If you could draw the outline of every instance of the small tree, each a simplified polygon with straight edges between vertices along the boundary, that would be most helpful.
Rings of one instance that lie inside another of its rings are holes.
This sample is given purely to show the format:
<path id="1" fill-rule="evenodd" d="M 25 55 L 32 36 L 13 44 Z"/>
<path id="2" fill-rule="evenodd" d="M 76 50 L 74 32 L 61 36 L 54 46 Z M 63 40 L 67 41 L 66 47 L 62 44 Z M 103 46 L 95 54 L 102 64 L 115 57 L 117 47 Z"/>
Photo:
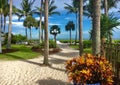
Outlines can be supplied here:
<path id="1" fill-rule="evenodd" d="M 50 34 L 54 35 L 54 38 L 56 44 L 56 38 L 57 34 L 60 34 L 60 29 L 57 25 L 53 25 L 50 30 Z"/>
<path id="2" fill-rule="evenodd" d="M 65 27 L 66 32 L 67 31 L 70 31 L 70 46 L 71 44 L 71 33 L 74 29 L 75 31 L 75 26 L 73 21 L 69 21 Z"/>

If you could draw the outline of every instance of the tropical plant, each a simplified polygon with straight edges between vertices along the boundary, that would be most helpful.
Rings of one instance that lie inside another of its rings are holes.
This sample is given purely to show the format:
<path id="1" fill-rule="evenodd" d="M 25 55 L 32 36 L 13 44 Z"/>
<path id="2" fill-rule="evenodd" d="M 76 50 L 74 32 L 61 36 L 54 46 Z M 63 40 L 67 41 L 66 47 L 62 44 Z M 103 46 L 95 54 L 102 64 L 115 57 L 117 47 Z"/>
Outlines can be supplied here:
<path id="1" fill-rule="evenodd" d="M 101 56 L 100 57 L 91 55 L 92 54 L 85 54 L 79 57 L 77 57 L 67 61 L 66 66 L 66 71 L 68 75 L 69 80 L 75 83 L 77 83 L 73 85 L 78 85 L 82 84 L 83 85 L 85 83 L 93 84 L 96 83 L 101 83 L 103 85 L 112 85 L 113 81 L 113 72 L 112 65 L 108 62 L 110 61 L 107 61 L 105 57 Z"/>
<path id="2" fill-rule="evenodd" d="M 75 26 L 73 21 L 69 21 L 65 27 L 66 32 L 67 31 L 70 31 L 70 46 L 71 44 L 71 34 L 74 29 L 75 31 Z"/>
<path id="3" fill-rule="evenodd" d="M 45 8 L 44 6 L 45 10 L 44 8 L 45 12 L 45 40 L 44 53 L 44 59 L 43 63 L 46 65 L 49 65 L 48 57 L 49 55 L 49 42 L 48 29 L 48 0 L 45 0 Z"/>
<path id="4" fill-rule="evenodd" d="M 19 20 L 23 17 L 26 17 L 33 14 L 33 12 L 32 7 L 35 1 L 36 0 L 22 0 L 21 6 L 22 8 L 21 9 L 17 9 L 15 15 L 17 15 Z M 25 29 L 26 39 L 27 37 L 27 28 L 25 28 Z"/>
<path id="5" fill-rule="evenodd" d="M 10 0 L 10 9 L 9 18 L 9 22 L 8 35 L 7 48 L 7 49 L 11 49 L 11 39 L 12 27 L 12 0 Z"/>
<path id="6" fill-rule="evenodd" d="M 82 21 L 83 23 L 83 18 L 82 20 L 83 16 L 83 0 L 79 0 L 79 55 L 82 55 L 83 53 L 83 34 L 82 30 L 83 26 L 82 28 L 83 24 Z"/>
<path id="7" fill-rule="evenodd" d="M 67 10 L 68 10 L 67 14 L 74 13 L 75 13 L 76 17 L 76 29 L 75 42 L 76 45 L 77 37 L 78 32 L 77 34 L 78 30 L 78 6 L 76 6 L 75 0 L 73 0 L 72 5 L 70 5 L 66 3 L 64 4 L 67 6 L 63 7 Z"/>
<path id="8" fill-rule="evenodd" d="M 94 14 L 93 19 L 93 23 L 92 36 L 93 36 L 92 39 L 92 51 L 94 55 L 99 54 L 100 54 L 100 48 L 101 44 L 100 37 L 100 14 L 101 16 L 100 9 L 101 11 L 100 6 L 100 2 L 102 1 L 98 0 L 93 0 L 94 2 L 94 9 L 93 16 Z"/>
<path id="9" fill-rule="evenodd" d="M 120 25 L 120 22 L 117 20 L 119 20 L 116 16 L 115 18 L 113 14 L 109 14 L 109 16 L 107 16 L 103 14 L 101 17 L 101 32 L 102 36 L 101 34 L 101 39 L 104 38 L 108 38 L 106 39 L 110 40 L 109 37 L 110 36 L 112 36 L 111 30 L 112 32 L 113 28 L 118 28 L 116 27 Z"/>
<path id="10" fill-rule="evenodd" d="M 32 35 L 31 28 L 33 27 L 37 28 L 38 26 L 38 22 L 35 20 L 36 19 L 31 16 L 29 16 L 24 20 L 23 25 L 24 26 L 30 29 L 30 40 L 32 40 Z"/>
<path id="11" fill-rule="evenodd" d="M 57 34 L 60 34 L 60 29 L 57 25 L 53 25 L 50 29 L 50 34 L 54 35 L 55 45 L 56 43 L 56 38 Z"/>
<path id="12" fill-rule="evenodd" d="M 36 10 L 35 8 L 34 13 L 40 16 L 40 23 L 39 36 L 39 40 L 41 35 L 42 42 L 43 40 L 43 35 L 40 33 L 42 28 L 42 32 L 43 30 L 42 25 L 44 25 L 42 21 L 42 15 L 45 15 L 44 12 L 43 8 L 45 7 L 45 3 L 41 0 L 41 7 L 36 7 Z M 48 5 L 48 12 L 49 14 L 48 15 L 50 16 L 55 14 L 60 15 L 60 12 L 56 11 L 57 7 L 57 6 L 54 5 L 55 1 L 53 0 L 49 0 L 48 3 L 49 7 Z"/>

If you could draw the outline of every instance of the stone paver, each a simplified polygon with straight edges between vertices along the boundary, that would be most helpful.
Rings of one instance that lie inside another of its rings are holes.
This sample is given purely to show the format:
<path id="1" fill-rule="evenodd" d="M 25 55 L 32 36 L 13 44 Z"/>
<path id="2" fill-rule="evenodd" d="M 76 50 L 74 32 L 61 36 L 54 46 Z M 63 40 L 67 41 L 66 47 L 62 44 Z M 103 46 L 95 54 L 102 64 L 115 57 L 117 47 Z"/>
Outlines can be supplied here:
<path id="1" fill-rule="evenodd" d="M 41 66 L 40 63 L 44 62 L 43 61 L 43 56 L 41 56 L 38 58 L 27 60 L 11 61 L 0 61 L 0 85 L 71 85 L 71 84 L 68 80 L 67 76 L 65 72 L 65 61 L 73 57 L 78 55 L 78 51 L 70 49 L 69 47 L 63 44 L 59 43 L 61 48 L 62 48 L 62 50 L 61 52 L 56 54 L 50 55 L 49 59 L 51 64 L 53 65 L 50 67 Z"/>

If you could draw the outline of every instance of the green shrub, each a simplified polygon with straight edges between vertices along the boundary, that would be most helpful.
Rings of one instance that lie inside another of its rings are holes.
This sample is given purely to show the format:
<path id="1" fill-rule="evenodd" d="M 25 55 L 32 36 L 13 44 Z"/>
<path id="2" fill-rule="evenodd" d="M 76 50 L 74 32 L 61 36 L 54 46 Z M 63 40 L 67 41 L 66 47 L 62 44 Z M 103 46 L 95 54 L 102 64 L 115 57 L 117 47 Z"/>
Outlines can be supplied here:
<path id="1" fill-rule="evenodd" d="M 92 44 L 91 40 L 84 40 L 83 43 L 83 47 L 86 48 L 91 48 Z"/>
<path id="2" fill-rule="evenodd" d="M 57 47 L 55 41 L 50 40 L 49 43 L 49 48 L 56 48 Z"/>

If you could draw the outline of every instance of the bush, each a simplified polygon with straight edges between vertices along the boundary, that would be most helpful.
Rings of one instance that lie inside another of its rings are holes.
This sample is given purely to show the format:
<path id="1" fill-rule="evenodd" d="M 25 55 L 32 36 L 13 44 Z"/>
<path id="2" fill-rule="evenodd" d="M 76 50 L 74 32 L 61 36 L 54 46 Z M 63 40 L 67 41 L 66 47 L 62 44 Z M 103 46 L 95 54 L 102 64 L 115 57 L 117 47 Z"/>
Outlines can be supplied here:
<path id="1" fill-rule="evenodd" d="M 49 41 L 49 48 L 56 48 L 57 47 L 55 41 L 51 41 L 53 40 Z"/>
<path id="2" fill-rule="evenodd" d="M 66 71 L 68 75 L 68 77 L 70 81 L 74 81 L 78 83 L 78 84 L 75 85 L 77 85 L 80 83 L 97 83 L 101 82 L 104 85 L 112 85 L 113 81 L 113 70 L 112 65 L 108 62 L 110 61 L 107 61 L 105 57 L 101 56 L 100 57 L 91 55 L 92 54 L 85 54 L 85 55 L 78 57 L 72 59 L 67 61 L 66 64 Z"/>
<path id="3" fill-rule="evenodd" d="M 25 36 L 18 34 L 20 35 L 15 35 L 11 34 L 11 40 L 12 38 L 11 43 L 14 44 L 18 42 L 21 42 L 26 41 L 26 37 Z M 6 33 L 5 36 L 4 44 L 7 44 L 8 37 L 8 33 Z"/>
<path id="4" fill-rule="evenodd" d="M 91 48 L 92 44 L 93 43 L 89 40 L 84 40 L 83 43 L 83 47 L 86 48 Z"/>

